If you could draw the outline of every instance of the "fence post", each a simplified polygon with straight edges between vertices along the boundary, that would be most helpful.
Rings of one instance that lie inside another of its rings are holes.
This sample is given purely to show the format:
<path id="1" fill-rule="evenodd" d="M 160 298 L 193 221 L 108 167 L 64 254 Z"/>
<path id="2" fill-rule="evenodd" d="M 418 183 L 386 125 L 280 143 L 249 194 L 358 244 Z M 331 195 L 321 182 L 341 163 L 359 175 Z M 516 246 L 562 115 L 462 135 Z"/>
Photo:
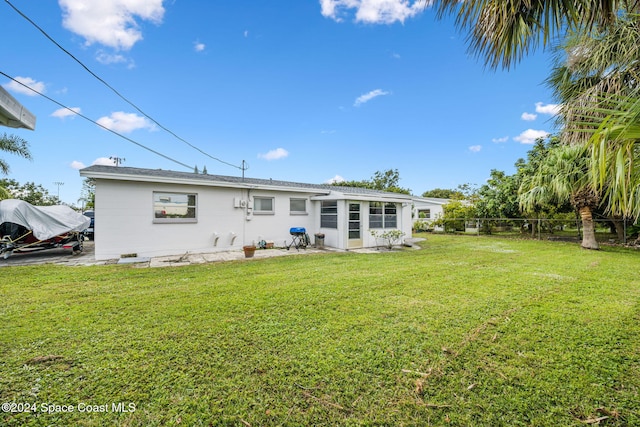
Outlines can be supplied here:
<path id="1" fill-rule="evenodd" d="M 537 221 L 538 235 L 538 240 L 541 240 L 541 220 L 539 217 Z"/>

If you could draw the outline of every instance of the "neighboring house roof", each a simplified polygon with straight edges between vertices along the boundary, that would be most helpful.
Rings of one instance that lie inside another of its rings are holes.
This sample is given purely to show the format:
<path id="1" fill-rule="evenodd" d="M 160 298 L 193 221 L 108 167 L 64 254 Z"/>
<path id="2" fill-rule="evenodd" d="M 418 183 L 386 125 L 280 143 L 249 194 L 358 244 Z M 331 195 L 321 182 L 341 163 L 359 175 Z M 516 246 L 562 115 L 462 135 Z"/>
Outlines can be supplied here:
<path id="1" fill-rule="evenodd" d="M 444 205 L 449 203 L 452 201 L 449 199 L 442 198 L 418 197 L 414 197 L 413 200 L 416 205 L 416 206 L 421 205 Z"/>
<path id="2" fill-rule="evenodd" d="M 188 184 L 191 185 L 270 190 L 316 193 L 314 199 L 321 200 L 341 198 L 369 200 L 380 200 L 398 202 L 409 202 L 413 200 L 413 196 L 397 193 L 374 190 L 356 187 L 337 186 L 326 184 L 311 184 L 276 180 L 193 173 L 158 169 L 149 169 L 115 166 L 94 165 L 80 170 L 80 176 L 101 179 Z"/>
<path id="3" fill-rule="evenodd" d="M 36 119 L 35 115 L 28 110 L 23 106 L 0 85 L 0 124 L 8 127 L 17 128 L 23 128 L 31 130 L 35 130 Z"/>

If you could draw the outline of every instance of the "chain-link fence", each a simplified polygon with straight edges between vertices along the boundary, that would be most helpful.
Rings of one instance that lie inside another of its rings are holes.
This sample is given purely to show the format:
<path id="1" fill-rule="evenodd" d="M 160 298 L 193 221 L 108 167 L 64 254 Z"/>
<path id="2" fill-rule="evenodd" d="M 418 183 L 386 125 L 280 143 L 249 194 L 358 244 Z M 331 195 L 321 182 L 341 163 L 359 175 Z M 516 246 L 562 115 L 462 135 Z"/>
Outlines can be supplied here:
<path id="1" fill-rule="evenodd" d="M 572 219 L 526 218 L 448 218 L 436 220 L 418 220 L 414 222 L 414 231 L 419 232 L 436 232 L 495 235 L 510 237 L 556 240 L 563 241 L 580 241 L 582 237 L 582 224 L 580 218 Z M 594 223 L 596 238 L 599 242 L 628 244 L 637 242 L 640 230 L 640 223 L 630 219 L 593 219 Z"/>

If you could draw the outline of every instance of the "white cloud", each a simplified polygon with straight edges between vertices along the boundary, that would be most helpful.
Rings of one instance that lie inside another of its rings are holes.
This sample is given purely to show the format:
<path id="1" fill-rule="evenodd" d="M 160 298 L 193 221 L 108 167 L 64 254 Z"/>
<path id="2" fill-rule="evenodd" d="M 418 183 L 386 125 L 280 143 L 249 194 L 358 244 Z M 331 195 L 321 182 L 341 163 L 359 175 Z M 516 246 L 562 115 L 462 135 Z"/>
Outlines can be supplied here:
<path id="1" fill-rule="evenodd" d="M 11 81 L 3 86 L 8 89 L 14 92 L 31 96 L 35 96 L 39 94 L 37 93 L 27 88 L 27 87 L 31 88 L 40 93 L 45 93 L 46 89 L 46 86 L 44 82 L 39 82 L 29 77 L 23 77 L 17 76 Z"/>
<path id="2" fill-rule="evenodd" d="M 542 138 L 546 138 L 550 133 L 542 130 L 538 130 L 528 129 L 520 134 L 519 136 L 513 138 L 514 140 L 519 142 L 523 144 L 534 144 L 537 139 Z"/>
<path id="3" fill-rule="evenodd" d="M 332 184 L 346 181 L 343 177 L 339 175 L 335 175 L 334 177 L 324 182 L 327 184 Z"/>
<path id="4" fill-rule="evenodd" d="M 469 151 L 473 152 L 477 152 L 481 151 L 482 147 L 481 145 L 474 145 L 469 147 Z"/>
<path id="5" fill-rule="evenodd" d="M 55 111 L 51 114 L 51 117 L 55 117 L 65 119 L 63 118 L 70 117 L 75 117 L 76 113 L 80 113 L 81 111 L 80 107 L 74 107 L 70 108 L 61 108 Z"/>
<path id="6" fill-rule="evenodd" d="M 537 116 L 537 114 L 530 113 L 526 112 L 525 112 L 521 114 L 521 119 L 527 121 L 532 121 L 536 120 Z"/>
<path id="7" fill-rule="evenodd" d="M 243 34 L 246 39 L 249 35 L 249 31 L 247 30 L 245 30 Z"/>
<path id="8" fill-rule="evenodd" d="M 355 100 L 354 104 L 355 108 L 379 96 L 389 95 L 389 92 L 381 90 L 382 89 L 376 89 L 360 96 Z"/>
<path id="9" fill-rule="evenodd" d="M 100 157 L 93 161 L 92 165 L 116 166 L 116 164 L 114 160 L 110 158 L 106 157 Z"/>
<path id="10" fill-rule="evenodd" d="M 161 24 L 164 15 L 163 0 L 112 0 L 106 1 L 84 0 L 58 0 L 63 12 L 63 27 L 85 38 L 87 45 L 97 43 L 117 49 L 128 50 L 136 43 L 143 38 L 137 20 L 149 21 L 155 24 Z"/>
<path id="11" fill-rule="evenodd" d="M 558 114 L 560 111 L 560 105 L 556 104 L 543 104 L 542 102 L 538 102 L 535 104 L 536 108 L 536 112 L 543 114 L 554 115 Z"/>
<path id="12" fill-rule="evenodd" d="M 113 64 L 121 63 L 125 63 L 129 62 L 129 68 L 132 68 L 133 62 L 124 56 L 120 54 L 114 54 L 106 52 L 100 49 L 96 54 L 96 60 L 102 64 L 106 65 Z"/>
<path id="13" fill-rule="evenodd" d="M 277 148 L 277 149 L 269 151 L 269 152 L 262 154 L 258 154 L 258 158 L 261 158 L 269 161 L 274 160 L 285 158 L 289 155 L 288 151 L 282 148 Z"/>
<path id="14" fill-rule="evenodd" d="M 77 170 L 82 169 L 86 167 L 85 164 L 79 161 L 74 160 L 74 161 L 71 162 L 69 166 L 73 169 Z"/>
<path id="15" fill-rule="evenodd" d="M 403 23 L 407 19 L 419 14 L 432 4 L 432 0 L 328 0 L 320 0 L 321 10 L 322 15 L 338 22 L 342 21 L 344 16 L 351 12 L 355 12 L 355 21 L 360 22 L 376 24 L 390 24 L 398 21 Z"/>
<path id="16" fill-rule="evenodd" d="M 206 49 L 206 45 L 204 43 L 198 42 L 194 42 L 194 50 L 197 52 L 201 52 L 205 50 Z"/>
<path id="17" fill-rule="evenodd" d="M 129 133 L 135 130 L 142 129 L 147 129 L 154 130 L 155 128 L 152 123 L 145 118 L 134 113 L 114 112 L 109 117 L 105 116 L 98 119 L 97 123 L 108 129 L 121 133 Z"/>
<path id="18" fill-rule="evenodd" d="M 503 143 L 507 142 L 509 137 L 507 136 L 503 136 L 505 137 L 495 138 L 494 139 L 493 137 L 492 142 L 497 143 Z"/>

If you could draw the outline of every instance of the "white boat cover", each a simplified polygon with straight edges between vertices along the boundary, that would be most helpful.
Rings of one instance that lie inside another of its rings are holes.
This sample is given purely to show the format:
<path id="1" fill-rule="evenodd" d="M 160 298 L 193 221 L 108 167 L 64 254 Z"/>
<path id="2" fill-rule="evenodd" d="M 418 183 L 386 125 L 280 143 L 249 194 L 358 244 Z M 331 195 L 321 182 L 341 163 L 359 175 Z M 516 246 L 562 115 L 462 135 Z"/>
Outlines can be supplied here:
<path id="1" fill-rule="evenodd" d="M 74 231 L 80 232 L 86 229 L 90 223 L 90 218 L 76 212 L 68 206 L 59 205 L 51 206 L 34 206 L 25 201 L 14 199 L 0 200 L 0 224 L 7 222 L 18 224 L 32 231 L 33 235 L 40 240 L 47 240 L 59 235 Z"/>

